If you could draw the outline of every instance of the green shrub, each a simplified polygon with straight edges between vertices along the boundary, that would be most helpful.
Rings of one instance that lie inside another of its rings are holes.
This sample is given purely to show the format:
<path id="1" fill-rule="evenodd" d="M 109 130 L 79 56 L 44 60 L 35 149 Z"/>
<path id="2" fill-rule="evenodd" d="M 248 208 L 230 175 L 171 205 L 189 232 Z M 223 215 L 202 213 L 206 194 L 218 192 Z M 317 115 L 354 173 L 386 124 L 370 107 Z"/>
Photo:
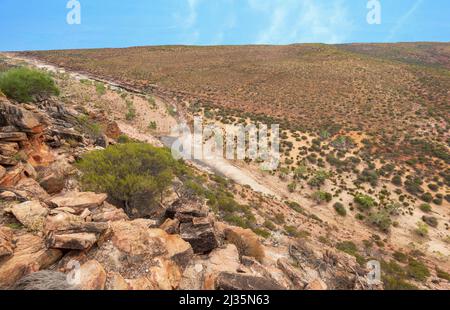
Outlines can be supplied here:
<path id="1" fill-rule="evenodd" d="M 438 225 L 438 219 L 436 217 L 430 216 L 423 216 L 422 219 L 425 223 L 432 227 L 436 228 Z"/>
<path id="2" fill-rule="evenodd" d="M 134 106 L 133 102 L 127 100 L 126 102 L 127 108 L 127 112 L 125 116 L 126 120 L 130 121 L 135 119 L 137 114 L 136 109 Z"/>
<path id="3" fill-rule="evenodd" d="M 186 168 L 179 162 L 175 161 L 167 149 L 157 148 L 147 144 L 135 143 L 113 145 L 103 150 L 94 151 L 86 154 L 76 165 L 82 173 L 81 179 L 81 183 L 84 190 L 107 193 L 113 199 L 123 203 L 128 214 L 131 214 L 130 203 L 132 203 L 137 199 L 144 197 L 148 205 L 140 205 L 135 207 L 150 207 L 158 201 L 156 200 L 162 200 L 164 193 L 171 183 L 174 176 L 180 174 Z"/>
<path id="4" fill-rule="evenodd" d="M 415 230 L 416 234 L 422 237 L 427 237 L 429 232 L 428 229 L 427 225 L 421 222 L 418 222 L 417 224 L 417 228 Z"/>
<path id="5" fill-rule="evenodd" d="M 423 204 L 419 206 L 420 210 L 426 213 L 428 213 L 432 211 L 431 205 L 430 205 L 426 203 L 424 204 Z"/>
<path id="6" fill-rule="evenodd" d="M 417 290 L 417 287 L 407 282 L 406 275 L 404 268 L 399 265 L 393 261 L 389 262 L 381 261 L 382 279 L 384 286 L 385 290 Z"/>
<path id="7" fill-rule="evenodd" d="M 349 241 L 345 241 L 338 244 L 337 244 L 336 248 L 341 251 L 355 257 L 357 262 L 361 265 L 363 265 L 366 261 L 363 256 L 362 256 L 358 253 L 358 249 L 356 245 L 353 242 Z"/>
<path id="8" fill-rule="evenodd" d="M 356 195 L 354 199 L 355 203 L 357 203 L 358 207 L 359 210 L 364 211 L 368 211 L 374 207 L 375 205 L 375 201 L 372 197 L 365 195 L 363 195 L 359 194 L 361 195 Z"/>
<path id="9" fill-rule="evenodd" d="M 323 185 L 324 185 L 326 180 L 330 177 L 330 173 L 326 171 L 322 170 L 318 170 L 320 171 L 316 171 L 315 175 L 308 181 L 308 185 L 314 188 L 319 188 Z"/>
<path id="10" fill-rule="evenodd" d="M 373 225 L 380 229 L 381 231 L 386 233 L 390 231 L 389 230 L 392 224 L 392 221 L 390 217 L 390 214 L 384 210 L 381 210 L 381 211 L 374 213 L 369 216 L 369 222 Z"/>
<path id="11" fill-rule="evenodd" d="M 92 120 L 86 115 L 82 115 L 77 118 L 79 124 L 80 130 L 90 136 L 90 137 L 95 139 L 100 137 L 102 135 L 103 131 L 102 126 L 98 123 Z"/>
<path id="12" fill-rule="evenodd" d="M 304 208 L 300 206 L 301 205 L 296 202 L 290 201 L 287 201 L 286 204 L 293 210 L 298 213 L 305 215 L 307 215 L 307 213 L 304 209 Z"/>
<path id="13" fill-rule="evenodd" d="M 293 182 L 289 184 L 288 185 L 288 190 L 290 193 L 294 193 L 295 192 L 297 187 L 297 183 Z"/>
<path id="14" fill-rule="evenodd" d="M 414 259 L 410 259 L 408 264 L 406 268 L 406 272 L 409 277 L 416 280 L 421 282 L 425 281 L 429 276 L 430 278 L 430 273 L 426 265 L 419 261 Z"/>
<path id="15" fill-rule="evenodd" d="M 59 90 L 51 76 L 46 73 L 39 71 L 30 69 L 25 67 L 11 69 L 0 76 L 0 89 L 7 97 L 20 102 L 29 102 L 37 99 L 37 97 L 47 97 L 53 95 L 59 95 Z"/>
<path id="16" fill-rule="evenodd" d="M 379 176 L 377 172 L 373 170 L 367 169 L 366 169 L 362 171 L 362 173 L 357 177 L 358 182 L 363 183 L 369 183 L 372 187 L 376 187 L 378 183 L 379 179 Z"/>
<path id="17" fill-rule="evenodd" d="M 433 197 L 431 193 L 425 193 L 421 195 L 420 198 L 422 200 L 425 202 L 429 203 L 433 201 Z"/>
<path id="18" fill-rule="evenodd" d="M 270 220 L 266 220 L 263 225 L 263 226 L 271 231 L 274 231 L 276 228 L 275 224 L 271 221 Z"/>
<path id="19" fill-rule="evenodd" d="M 278 213 L 278 215 L 277 213 L 273 219 L 273 221 L 279 225 L 281 225 L 285 223 L 285 218 L 284 214 L 280 213 Z"/>
<path id="20" fill-rule="evenodd" d="M 155 121 L 151 121 L 149 124 L 148 129 L 151 130 L 155 130 L 157 129 L 157 125 Z"/>
<path id="21" fill-rule="evenodd" d="M 106 89 L 104 84 L 99 82 L 96 82 L 95 84 L 96 90 L 98 95 L 101 96 L 105 94 L 106 93 Z"/>
<path id="22" fill-rule="evenodd" d="M 306 231 L 301 231 L 297 230 L 297 228 L 293 226 L 289 226 L 287 225 L 285 226 L 284 227 L 285 231 L 289 237 L 290 236 L 296 238 L 306 238 L 310 236 L 310 233 Z"/>
<path id="23" fill-rule="evenodd" d="M 394 259 L 398 261 L 398 262 L 405 263 L 408 261 L 408 255 L 405 254 L 401 252 L 397 251 L 393 254 Z"/>
<path id="24" fill-rule="evenodd" d="M 338 244 L 337 244 L 336 248 L 341 251 L 353 256 L 358 253 L 358 251 L 357 247 L 353 242 L 349 241 L 345 241 Z"/>
<path id="25" fill-rule="evenodd" d="M 393 177 L 391 182 L 395 185 L 399 187 L 402 186 L 402 180 L 401 176 L 397 175 L 396 175 Z"/>
<path id="26" fill-rule="evenodd" d="M 316 203 L 330 202 L 332 200 L 332 196 L 330 193 L 322 191 L 315 191 L 317 192 L 313 193 L 312 198 Z"/>
<path id="27" fill-rule="evenodd" d="M 337 214 L 343 217 L 345 217 L 347 214 L 347 212 L 343 204 L 338 202 L 334 204 L 334 208 Z"/>
<path id="28" fill-rule="evenodd" d="M 252 229 L 254 233 L 266 239 L 267 237 L 268 239 L 271 235 L 272 234 L 268 231 L 262 228 L 254 228 Z"/>

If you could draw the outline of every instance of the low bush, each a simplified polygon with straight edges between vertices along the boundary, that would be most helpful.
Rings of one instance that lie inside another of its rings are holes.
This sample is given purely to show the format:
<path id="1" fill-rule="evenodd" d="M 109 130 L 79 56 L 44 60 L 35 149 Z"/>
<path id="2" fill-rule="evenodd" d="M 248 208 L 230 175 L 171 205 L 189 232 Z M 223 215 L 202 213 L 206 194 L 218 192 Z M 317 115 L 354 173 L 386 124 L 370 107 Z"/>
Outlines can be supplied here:
<path id="1" fill-rule="evenodd" d="M 313 193 L 312 198 L 316 203 L 320 204 L 324 202 L 330 202 L 332 199 L 333 198 L 331 194 L 327 192 L 321 191 L 315 191 L 317 192 Z"/>
<path id="2" fill-rule="evenodd" d="M 430 216 L 423 216 L 422 218 L 423 222 L 424 222 L 430 226 L 436 228 L 438 225 L 438 221 L 436 217 Z"/>
<path id="3" fill-rule="evenodd" d="M 168 149 L 157 148 L 147 144 L 137 143 L 116 144 L 103 150 L 94 151 L 86 154 L 82 158 L 77 164 L 78 169 L 82 172 L 80 180 L 84 190 L 107 193 L 113 199 L 123 203 L 125 209 L 130 216 L 131 214 L 131 208 L 136 200 L 144 200 L 148 203 L 135 205 L 136 208 L 150 208 L 163 198 L 165 192 L 171 184 L 173 177 L 182 173 L 186 167 L 179 162 L 174 160 Z"/>
<path id="4" fill-rule="evenodd" d="M 343 204 L 338 202 L 334 204 L 334 208 L 337 214 L 343 217 L 345 217 L 347 214 L 347 212 Z"/>
<path id="5" fill-rule="evenodd" d="M 0 77 L 0 90 L 9 98 L 21 102 L 30 102 L 35 100 L 39 97 L 48 97 L 52 95 L 59 95 L 59 90 L 51 76 L 44 72 L 31 69 L 24 67 L 11 69 L 4 73 Z"/>
<path id="6" fill-rule="evenodd" d="M 230 228 L 225 230 L 225 234 L 226 240 L 236 246 L 241 257 L 244 256 L 255 257 L 258 261 L 262 262 L 265 256 L 264 248 L 258 238 L 256 234 L 252 231 L 248 229 L 238 228 Z"/>
<path id="7" fill-rule="evenodd" d="M 374 207 L 375 205 L 375 201 L 372 197 L 365 195 L 361 195 L 361 194 L 355 196 L 354 200 L 357 205 L 359 210 L 364 211 L 368 211 Z"/>
<path id="8" fill-rule="evenodd" d="M 411 258 L 408 263 L 406 270 L 407 275 L 411 278 L 421 282 L 425 281 L 429 276 L 430 278 L 430 271 L 429 271 L 427 266 L 420 261 Z"/>
<path id="9" fill-rule="evenodd" d="M 430 205 L 426 203 L 424 204 L 423 204 L 419 206 L 420 210 L 426 213 L 428 213 L 432 211 L 431 205 Z"/>

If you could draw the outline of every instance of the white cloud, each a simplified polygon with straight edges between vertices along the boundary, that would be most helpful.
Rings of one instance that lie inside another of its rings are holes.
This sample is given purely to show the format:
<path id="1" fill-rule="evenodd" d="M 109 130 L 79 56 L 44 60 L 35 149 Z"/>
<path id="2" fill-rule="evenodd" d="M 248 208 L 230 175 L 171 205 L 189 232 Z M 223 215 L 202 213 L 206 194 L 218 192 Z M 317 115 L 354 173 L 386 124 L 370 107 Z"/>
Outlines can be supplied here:
<path id="1" fill-rule="evenodd" d="M 387 41 L 391 41 L 397 34 L 399 30 L 403 28 L 405 24 L 408 20 L 415 12 L 420 6 L 423 2 L 423 0 L 417 0 L 413 5 L 397 22 L 390 31 L 390 33 L 386 40 Z"/>
<path id="2" fill-rule="evenodd" d="M 313 0 L 248 0 L 249 6 L 253 9 L 269 17 L 269 25 L 259 33 L 256 43 L 261 44 L 281 44 L 313 42 L 330 43 L 340 43 L 344 42 L 353 27 L 348 16 L 348 12 L 342 0 L 332 0 L 325 4 L 319 4 Z"/>
<path id="3" fill-rule="evenodd" d="M 185 26 L 188 28 L 193 27 L 196 23 L 198 14 L 197 12 L 197 8 L 200 1 L 201 0 L 187 0 L 189 9 L 189 14 L 187 18 L 186 17 L 186 22 Z"/>

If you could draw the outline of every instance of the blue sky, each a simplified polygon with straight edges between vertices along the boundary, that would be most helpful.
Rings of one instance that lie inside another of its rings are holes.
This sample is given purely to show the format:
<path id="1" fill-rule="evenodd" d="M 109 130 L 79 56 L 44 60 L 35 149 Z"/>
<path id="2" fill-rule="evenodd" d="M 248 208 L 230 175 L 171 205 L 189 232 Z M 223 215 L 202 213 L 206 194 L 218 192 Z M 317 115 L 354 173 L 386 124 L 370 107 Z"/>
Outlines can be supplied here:
<path id="1" fill-rule="evenodd" d="M 0 0 L 0 50 L 24 50 L 135 46 L 142 45 L 188 44 L 197 45 L 242 44 L 283 44 L 313 42 L 330 43 L 422 41 L 450 41 L 450 0 L 379 0 L 382 10 L 381 25 L 369 25 L 366 21 L 368 0 L 78 0 L 81 5 L 81 25 L 67 25 L 66 17 L 69 11 L 66 7 L 68 0 Z"/>

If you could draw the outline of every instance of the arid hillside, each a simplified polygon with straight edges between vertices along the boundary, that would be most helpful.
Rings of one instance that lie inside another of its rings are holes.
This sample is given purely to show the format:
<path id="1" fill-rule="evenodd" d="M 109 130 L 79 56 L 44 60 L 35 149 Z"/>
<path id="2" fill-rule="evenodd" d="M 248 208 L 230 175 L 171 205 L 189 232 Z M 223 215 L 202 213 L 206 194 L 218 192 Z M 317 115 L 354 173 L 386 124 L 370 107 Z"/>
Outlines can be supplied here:
<path id="1" fill-rule="evenodd" d="M 179 100 L 208 107 L 218 107 L 224 110 L 223 115 L 245 115 L 269 123 L 277 122 L 287 129 L 337 132 L 342 129 L 363 131 L 373 137 L 376 154 L 408 160 L 412 157 L 432 157 L 437 153 L 439 158 L 448 164 L 448 119 L 450 110 L 450 43 L 406 43 L 393 45 L 385 44 L 321 45 L 317 44 L 282 46 L 241 46 L 195 47 L 170 46 L 158 47 L 140 47 L 124 49 L 108 49 L 29 52 L 25 54 L 77 71 L 85 72 L 126 83 L 142 89 L 166 93 Z"/>

